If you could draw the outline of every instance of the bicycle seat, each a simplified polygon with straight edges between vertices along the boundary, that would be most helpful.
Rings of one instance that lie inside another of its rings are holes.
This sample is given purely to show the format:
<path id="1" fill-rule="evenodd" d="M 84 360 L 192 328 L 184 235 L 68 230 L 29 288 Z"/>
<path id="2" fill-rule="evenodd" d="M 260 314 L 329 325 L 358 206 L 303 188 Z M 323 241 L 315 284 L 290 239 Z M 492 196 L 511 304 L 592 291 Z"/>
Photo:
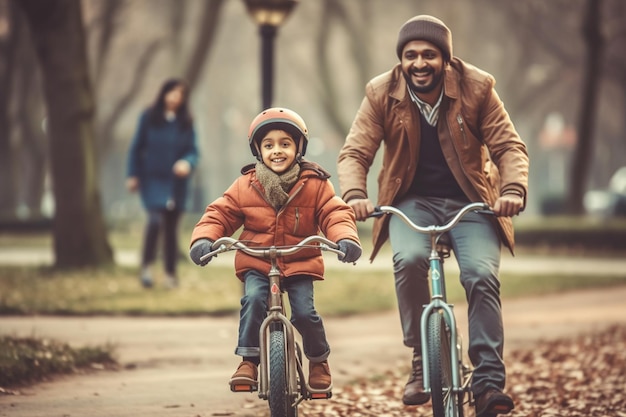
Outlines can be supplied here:
<path id="1" fill-rule="evenodd" d="M 440 236 L 437 242 L 436 249 L 437 253 L 438 252 L 440 257 L 445 258 L 451 257 L 450 256 L 450 254 L 452 246 L 450 238 L 448 234 L 449 233 L 444 233 L 444 234 Z"/>

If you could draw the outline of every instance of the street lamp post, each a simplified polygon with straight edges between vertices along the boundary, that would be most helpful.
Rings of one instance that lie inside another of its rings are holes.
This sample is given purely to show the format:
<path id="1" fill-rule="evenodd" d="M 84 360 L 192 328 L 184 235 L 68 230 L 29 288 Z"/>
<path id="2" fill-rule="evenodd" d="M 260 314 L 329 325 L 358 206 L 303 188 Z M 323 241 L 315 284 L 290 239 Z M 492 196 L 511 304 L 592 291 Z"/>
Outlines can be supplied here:
<path id="1" fill-rule="evenodd" d="M 297 0 L 244 0 L 249 14 L 258 26 L 262 44 L 261 49 L 261 81 L 262 103 L 263 109 L 271 108 L 273 95 L 273 81 L 274 41 L 279 27 L 285 20 L 291 12 L 297 3 Z"/>

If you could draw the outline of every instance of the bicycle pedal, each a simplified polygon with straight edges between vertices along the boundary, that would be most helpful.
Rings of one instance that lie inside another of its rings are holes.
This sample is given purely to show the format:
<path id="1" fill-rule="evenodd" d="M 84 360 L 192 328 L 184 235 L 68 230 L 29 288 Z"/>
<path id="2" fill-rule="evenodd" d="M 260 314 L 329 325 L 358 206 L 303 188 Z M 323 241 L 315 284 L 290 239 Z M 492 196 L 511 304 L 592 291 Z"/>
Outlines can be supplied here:
<path id="1" fill-rule="evenodd" d="M 230 387 L 232 392 L 252 392 L 257 391 L 257 385 L 245 384 L 231 384 Z"/>
<path id="2" fill-rule="evenodd" d="M 317 399 L 330 399 L 332 396 L 332 392 L 330 391 L 326 392 L 320 393 L 310 393 L 310 399 L 314 400 Z"/>

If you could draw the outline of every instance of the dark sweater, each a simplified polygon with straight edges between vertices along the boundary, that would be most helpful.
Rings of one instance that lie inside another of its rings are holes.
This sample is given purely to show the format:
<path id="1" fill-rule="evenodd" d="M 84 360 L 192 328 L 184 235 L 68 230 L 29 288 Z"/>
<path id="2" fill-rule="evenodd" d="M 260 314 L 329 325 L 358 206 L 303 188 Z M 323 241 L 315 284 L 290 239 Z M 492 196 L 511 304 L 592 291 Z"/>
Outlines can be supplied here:
<path id="1" fill-rule="evenodd" d="M 422 196 L 449 198 L 467 198 L 459 186 L 448 165 L 443 154 L 436 126 L 432 126 L 428 123 L 420 112 L 420 134 L 421 142 L 416 172 L 411 187 L 410 192 Z"/>

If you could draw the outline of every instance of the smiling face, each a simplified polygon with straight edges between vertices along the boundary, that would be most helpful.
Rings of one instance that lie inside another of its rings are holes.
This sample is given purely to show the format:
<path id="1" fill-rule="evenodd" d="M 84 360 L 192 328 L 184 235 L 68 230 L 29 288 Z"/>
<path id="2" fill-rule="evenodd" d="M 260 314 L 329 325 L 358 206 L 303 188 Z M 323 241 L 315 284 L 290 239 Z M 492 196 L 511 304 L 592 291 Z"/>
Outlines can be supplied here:
<path id="1" fill-rule="evenodd" d="M 433 44 L 427 41 L 419 40 L 414 40 L 407 43 L 402 50 L 401 63 L 402 71 L 411 89 L 423 100 L 431 104 L 432 99 L 437 100 L 441 91 L 444 66 L 444 59 L 440 50 Z"/>
<path id="2" fill-rule="evenodd" d="M 280 174 L 286 171 L 291 167 L 295 160 L 297 151 L 297 147 L 293 138 L 286 132 L 282 130 L 270 130 L 262 139 L 259 146 L 263 163 L 275 173 Z"/>

